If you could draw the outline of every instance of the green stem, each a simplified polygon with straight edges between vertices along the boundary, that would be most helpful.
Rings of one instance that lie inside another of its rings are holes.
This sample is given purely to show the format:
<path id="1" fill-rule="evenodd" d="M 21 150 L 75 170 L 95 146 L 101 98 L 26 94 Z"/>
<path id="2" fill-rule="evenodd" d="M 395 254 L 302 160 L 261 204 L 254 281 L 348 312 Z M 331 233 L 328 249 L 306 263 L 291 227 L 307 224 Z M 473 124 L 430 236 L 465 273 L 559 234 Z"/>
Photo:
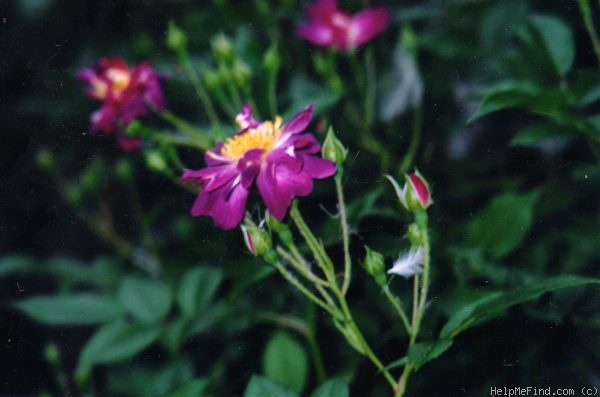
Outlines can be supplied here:
<path id="1" fill-rule="evenodd" d="M 586 28 L 592 42 L 595 54 L 598 60 L 600 67 L 600 40 L 594 26 L 591 9 L 590 5 L 589 0 L 578 0 L 579 8 Z"/>
<path id="2" fill-rule="evenodd" d="M 414 109 L 413 116 L 413 121 L 411 139 L 406 155 L 404 157 L 399 169 L 400 175 L 404 175 L 409 169 L 413 163 L 419 146 L 421 137 L 423 122 L 422 108 L 419 106 Z"/>
<path id="3" fill-rule="evenodd" d="M 317 285 L 328 286 L 328 282 L 324 280 L 317 276 L 308 269 L 305 262 L 299 260 L 295 256 L 291 254 L 281 247 L 277 247 L 276 252 L 295 268 L 298 273 L 303 276 L 308 280 L 312 282 Z"/>
<path id="4" fill-rule="evenodd" d="M 351 259 L 349 249 L 349 229 L 347 221 L 346 207 L 345 203 L 342 183 L 343 175 L 343 170 L 340 165 L 338 171 L 334 178 L 336 187 L 341 229 L 342 229 L 342 233 L 344 256 L 344 275 L 342 289 L 342 294 L 345 295 L 349 287 L 351 280 Z"/>
<path id="5" fill-rule="evenodd" d="M 268 259 L 265 257 L 267 261 L 277 269 L 282 275 L 286 279 L 308 298 L 318 305 L 333 316 L 335 318 L 342 320 L 343 318 L 340 314 L 337 308 L 332 307 L 328 304 L 316 296 L 294 277 L 294 275 L 287 270 L 279 261 L 273 251 L 273 259 Z"/>
<path id="6" fill-rule="evenodd" d="M 361 346 L 364 356 L 365 354 L 384 376 L 392 388 L 395 389 L 397 385 L 394 378 L 375 354 L 357 326 L 350 311 L 345 297 L 336 285 L 334 292 L 337 296 L 343 313 L 346 324 L 354 334 Z"/>
<path id="7" fill-rule="evenodd" d="M 429 283 L 430 262 L 430 242 L 427 227 L 428 217 L 426 211 L 422 211 L 415 214 L 415 220 L 419 228 L 421 239 L 421 243 L 423 246 L 423 277 L 421 283 L 419 283 L 419 277 L 415 274 L 413 289 L 413 302 L 412 325 L 412 332 L 409 343 L 408 353 L 415 343 L 419 332 L 424 310 L 427 300 L 428 287 Z M 412 364 L 406 364 L 402 374 L 398 382 L 398 386 L 395 397 L 402 397 L 406 390 L 408 379 L 413 369 Z"/>
<path id="8" fill-rule="evenodd" d="M 372 47 L 366 48 L 365 57 L 366 83 L 364 88 L 365 92 L 364 99 L 365 97 L 365 121 L 369 129 L 373 123 L 375 103 L 376 87 L 376 73 L 374 60 L 373 55 Z"/>
<path id="9" fill-rule="evenodd" d="M 322 245 L 316 238 L 310 229 L 304 221 L 297 207 L 297 202 L 294 202 L 291 207 L 290 214 L 298 229 L 307 243 L 316 260 L 332 287 L 337 285 L 335 278 L 335 272 L 333 263 L 325 251 Z"/>
<path id="10" fill-rule="evenodd" d="M 386 296 L 392 305 L 396 310 L 402 321 L 409 336 L 413 335 L 412 334 L 411 326 L 406 313 L 402 307 L 401 300 L 392 293 L 387 286 L 383 288 L 383 290 Z"/>
<path id="11" fill-rule="evenodd" d="M 220 132 L 220 123 L 212 101 L 208 93 L 191 62 L 187 53 L 180 57 L 180 61 L 183 63 L 185 73 L 192 84 L 196 92 L 206 111 L 213 128 L 218 132 Z"/>
<path id="12" fill-rule="evenodd" d="M 315 371 L 316 376 L 319 384 L 323 383 L 326 379 L 327 375 L 323 359 L 316 334 L 316 314 L 314 302 L 307 301 L 307 319 L 308 331 L 307 338 Z"/>
<path id="13" fill-rule="evenodd" d="M 208 138 L 208 133 L 197 128 L 191 124 L 172 113 L 168 111 L 164 111 L 157 114 L 163 119 L 169 123 L 182 132 L 196 143 L 196 145 L 206 149 L 210 148 L 210 142 Z"/>

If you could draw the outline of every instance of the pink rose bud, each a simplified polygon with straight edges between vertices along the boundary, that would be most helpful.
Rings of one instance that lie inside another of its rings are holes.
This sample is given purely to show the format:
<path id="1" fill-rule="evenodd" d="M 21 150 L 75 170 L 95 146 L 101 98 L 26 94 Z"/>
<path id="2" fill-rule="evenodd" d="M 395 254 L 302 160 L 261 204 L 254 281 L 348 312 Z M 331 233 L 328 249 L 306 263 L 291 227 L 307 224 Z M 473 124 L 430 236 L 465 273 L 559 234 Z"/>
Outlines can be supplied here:
<path id="1" fill-rule="evenodd" d="M 414 172 L 414 173 L 406 175 L 406 184 L 401 188 L 396 180 L 391 175 L 385 175 L 394 188 L 397 196 L 402 205 L 408 210 L 414 212 L 418 212 L 426 209 L 434 202 L 431 198 L 430 189 L 428 183 L 418 171 Z"/>

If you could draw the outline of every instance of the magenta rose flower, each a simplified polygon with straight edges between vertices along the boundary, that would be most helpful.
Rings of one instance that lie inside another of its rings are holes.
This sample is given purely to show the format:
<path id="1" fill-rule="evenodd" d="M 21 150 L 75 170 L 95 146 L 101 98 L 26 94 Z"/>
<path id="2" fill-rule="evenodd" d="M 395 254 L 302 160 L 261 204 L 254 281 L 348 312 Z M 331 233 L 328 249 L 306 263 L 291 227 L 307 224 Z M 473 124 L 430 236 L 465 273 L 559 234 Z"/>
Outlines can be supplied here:
<path id="1" fill-rule="evenodd" d="M 91 132 L 115 133 L 119 145 L 122 150 L 129 151 L 141 147 L 141 139 L 126 137 L 123 132 L 125 127 L 136 118 L 146 115 L 153 109 L 160 111 L 164 109 L 165 103 L 161 87 L 162 76 L 150 67 L 149 62 L 144 62 L 130 69 L 122 59 L 113 57 L 102 58 L 91 68 L 81 70 L 77 73 L 77 77 L 86 83 L 86 94 L 92 98 L 102 102 L 101 108 L 91 114 Z"/>
<path id="2" fill-rule="evenodd" d="M 191 210 L 193 216 L 209 215 L 217 227 L 226 230 L 232 229 L 240 224 L 244 216 L 247 198 L 255 185 L 270 214 L 282 221 L 294 197 L 309 195 L 313 188 L 313 179 L 321 179 L 333 175 L 336 170 L 334 163 L 316 156 L 321 147 L 312 134 L 304 132 L 312 118 L 313 104 L 307 107 L 295 115 L 286 123 L 282 125 L 282 119 L 278 116 L 272 121 L 259 122 L 253 119 L 250 108 L 247 104 L 235 119 L 240 129 L 230 138 L 205 153 L 205 161 L 208 167 L 198 170 L 185 170 L 181 180 L 185 182 L 194 182 L 202 189 Z"/>
<path id="3" fill-rule="evenodd" d="M 297 35 L 318 46 L 328 47 L 332 46 L 340 50 L 346 50 L 355 48 L 371 40 L 385 30 L 391 19 L 389 11 L 383 7 L 367 8 L 353 15 L 344 10 L 338 9 L 336 0 L 318 0 L 307 6 L 308 20 L 297 26 L 296 31 Z"/>

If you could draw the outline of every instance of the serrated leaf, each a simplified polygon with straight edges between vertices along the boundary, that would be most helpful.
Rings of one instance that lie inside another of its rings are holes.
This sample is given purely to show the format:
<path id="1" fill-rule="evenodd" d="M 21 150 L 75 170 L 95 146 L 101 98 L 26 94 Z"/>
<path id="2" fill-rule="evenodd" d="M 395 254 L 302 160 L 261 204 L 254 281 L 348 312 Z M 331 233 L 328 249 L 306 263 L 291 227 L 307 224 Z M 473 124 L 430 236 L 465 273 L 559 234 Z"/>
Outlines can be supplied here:
<path id="1" fill-rule="evenodd" d="M 570 27 L 561 20 L 555 17 L 538 15 L 531 17 L 531 24 L 541 39 L 557 72 L 560 76 L 564 76 L 570 69 L 573 63 L 575 55 L 575 50 L 573 36 Z"/>
<path id="2" fill-rule="evenodd" d="M 118 295 L 122 305 L 134 318 L 144 323 L 152 323 L 162 320 L 168 313 L 171 307 L 173 299 L 173 294 L 167 285 L 162 282 L 153 280 L 129 277 L 122 282 Z"/>
<path id="3" fill-rule="evenodd" d="M 78 365 L 78 372 L 89 370 L 93 365 L 110 363 L 128 359 L 134 356 L 152 344 L 157 338 L 160 332 L 159 328 L 138 325 L 134 325 L 123 322 L 117 322 L 105 326 L 99 329 L 88 341 L 81 352 Z"/>
<path id="4" fill-rule="evenodd" d="M 106 322 L 114 320 L 122 314 L 122 308 L 114 298 L 106 295 L 87 293 L 79 293 L 62 296 L 36 296 L 19 301 L 14 303 L 14 307 L 33 319 L 44 324 L 51 325 L 88 325 Z"/>
<path id="5" fill-rule="evenodd" d="M 432 342 L 423 342 L 413 345 L 408 354 L 408 362 L 417 370 L 421 368 L 426 363 L 436 358 L 447 350 L 453 344 L 453 340 L 450 338 L 445 338 Z"/>
<path id="6" fill-rule="evenodd" d="M 266 376 L 270 379 L 290 388 L 294 391 L 301 392 L 306 382 L 308 366 L 307 357 L 303 347 L 293 338 L 284 332 L 278 332 L 270 339 L 265 350 L 263 360 L 263 369 Z"/>
<path id="7" fill-rule="evenodd" d="M 344 380 L 340 378 L 333 378 L 326 381 L 313 391 L 310 397 L 349 397 L 349 390 L 348 386 Z"/>
<path id="8" fill-rule="evenodd" d="M 474 246 L 479 246 L 483 248 L 494 257 L 501 257 L 509 253 L 519 245 L 530 229 L 533 219 L 533 211 L 535 203 L 539 195 L 538 190 L 526 194 L 506 193 L 492 199 L 487 206 L 477 213 L 467 225 L 467 241 Z"/>
<path id="9" fill-rule="evenodd" d="M 186 272 L 181 281 L 177 295 L 177 301 L 184 316 L 189 317 L 193 316 L 208 306 L 213 298 L 221 282 L 223 277 L 222 273 L 219 269 L 207 267 L 198 267 Z"/>
<path id="10" fill-rule="evenodd" d="M 290 390 L 266 378 L 257 375 L 253 375 L 244 393 L 243 397 L 296 397 L 300 395 L 295 392 Z"/>
<path id="11" fill-rule="evenodd" d="M 456 312 L 443 327 L 440 333 L 440 339 L 452 338 L 469 327 L 487 320 L 499 315 L 511 306 L 535 299 L 545 293 L 569 287 L 583 286 L 590 284 L 600 284 L 600 279 L 593 279 L 567 275 L 562 275 L 531 284 L 521 286 L 509 291 L 503 292 L 496 292 L 469 304 Z"/>

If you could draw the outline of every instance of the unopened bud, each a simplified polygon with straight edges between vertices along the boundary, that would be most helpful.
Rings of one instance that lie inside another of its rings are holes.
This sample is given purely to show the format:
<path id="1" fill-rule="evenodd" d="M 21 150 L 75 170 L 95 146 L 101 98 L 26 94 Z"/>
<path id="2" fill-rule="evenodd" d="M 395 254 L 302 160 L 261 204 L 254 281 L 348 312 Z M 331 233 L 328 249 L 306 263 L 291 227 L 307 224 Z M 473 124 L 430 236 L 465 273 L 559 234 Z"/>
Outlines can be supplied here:
<path id="1" fill-rule="evenodd" d="M 421 244 L 421 233 L 417 224 L 415 223 L 411 223 L 413 224 L 410 224 L 408 229 L 407 234 L 409 240 L 413 246 L 417 246 Z"/>
<path id="2" fill-rule="evenodd" d="M 216 59 L 223 62 L 230 63 L 234 60 L 235 56 L 235 49 L 230 39 L 224 34 L 220 33 L 214 37 L 211 41 L 211 47 L 214 55 Z"/>
<path id="3" fill-rule="evenodd" d="M 278 50 L 277 46 L 273 43 L 265 53 L 263 57 L 263 64 L 266 71 L 270 74 L 276 74 L 279 69 L 281 65 L 281 57 Z"/>
<path id="4" fill-rule="evenodd" d="M 122 181 L 126 182 L 132 180 L 133 176 L 133 170 L 131 165 L 128 159 L 121 159 L 115 164 L 114 169 L 115 175 Z"/>
<path id="5" fill-rule="evenodd" d="M 251 74 L 251 70 L 249 66 L 244 61 L 236 60 L 232 68 L 232 74 L 234 79 L 236 83 L 239 87 L 243 87 L 247 85 L 250 80 Z"/>
<path id="6" fill-rule="evenodd" d="M 221 77 L 217 70 L 206 70 L 204 73 L 204 80 L 208 89 L 212 92 L 214 92 L 220 89 L 221 81 Z"/>
<path id="7" fill-rule="evenodd" d="M 323 158 L 334 162 L 339 165 L 343 163 L 347 156 L 347 149 L 343 145 L 338 139 L 335 134 L 331 125 L 328 130 L 327 135 L 323 144 L 322 151 L 322 156 Z"/>
<path id="8" fill-rule="evenodd" d="M 174 52 L 180 54 L 186 51 L 187 42 L 187 38 L 184 32 L 171 20 L 168 25 L 167 40 L 167 47 Z"/>
<path id="9" fill-rule="evenodd" d="M 428 183 L 418 171 L 414 172 L 414 173 L 406 175 L 406 184 L 401 188 L 397 181 L 391 175 L 385 175 L 392 185 L 401 204 L 408 210 L 415 213 L 422 211 L 428 208 L 434 202 L 431 198 L 430 189 Z"/>
<path id="10" fill-rule="evenodd" d="M 47 362 L 53 366 L 57 366 L 60 362 L 60 352 L 58 346 L 54 343 L 50 343 L 45 347 L 44 351 L 44 355 Z"/>
<path id="11" fill-rule="evenodd" d="M 43 149 L 39 150 L 36 156 L 36 162 L 39 168 L 46 172 L 51 170 L 54 166 L 55 163 L 53 154 L 48 150 L 46 149 Z"/>
<path id="12" fill-rule="evenodd" d="M 152 171 L 159 173 L 164 172 L 167 168 L 167 163 L 161 153 L 157 151 L 149 151 L 145 153 L 145 159 L 147 167 Z"/>
<path id="13" fill-rule="evenodd" d="M 80 185 L 84 192 L 94 192 L 98 190 L 101 186 L 105 179 L 107 175 L 106 168 L 104 161 L 100 158 L 96 156 L 91 162 L 82 174 L 80 180 Z"/>
<path id="14" fill-rule="evenodd" d="M 142 122 L 136 119 L 130 122 L 125 129 L 125 135 L 129 137 L 137 137 L 142 136 L 143 132 L 143 126 Z"/>
<path id="15" fill-rule="evenodd" d="M 256 256 L 259 255 L 264 255 L 271 250 L 272 242 L 270 234 L 265 230 L 259 227 L 253 222 L 247 218 L 241 228 L 246 246 L 251 253 Z"/>
<path id="16" fill-rule="evenodd" d="M 369 275 L 373 277 L 378 285 L 382 287 L 386 285 L 387 281 L 385 270 L 384 256 L 380 253 L 376 251 L 371 249 L 365 245 L 366 254 L 365 258 L 363 262 L 363 266 L 365 270 Z"/>

